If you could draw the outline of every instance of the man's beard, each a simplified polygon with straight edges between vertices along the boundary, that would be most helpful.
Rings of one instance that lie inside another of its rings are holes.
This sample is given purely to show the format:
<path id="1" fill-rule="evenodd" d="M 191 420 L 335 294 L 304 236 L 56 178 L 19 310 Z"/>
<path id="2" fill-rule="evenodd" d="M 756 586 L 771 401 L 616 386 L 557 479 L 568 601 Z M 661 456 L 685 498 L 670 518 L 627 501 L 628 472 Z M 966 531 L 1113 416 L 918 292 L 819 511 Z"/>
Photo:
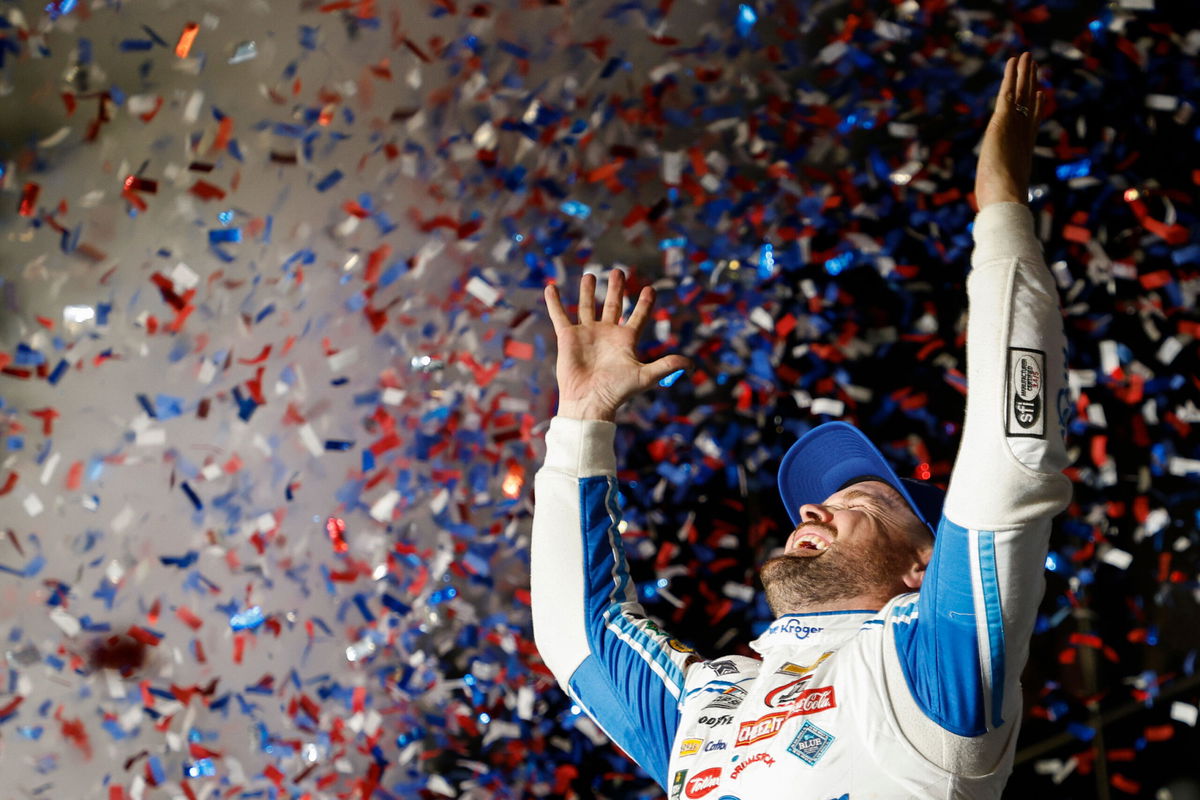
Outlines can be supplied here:
<path id="1" fill-rule="evenodd" d="M 855 598 L 870 598 L 872 603 L 881 605 L 906 590 L 901 576 L 918 557 L 916 548 L 882 537 L 877 546 L 855 546 L 835 543 L 820 556 L 802 556 L 782 555 L 770 559 L 762 565 L 761 574 L 768 604 L 776 617 Z M 826 528 L 819 524 L 810 524 L 809 527 Z M 837 531 L 830 531 L 832 540 Z"/>

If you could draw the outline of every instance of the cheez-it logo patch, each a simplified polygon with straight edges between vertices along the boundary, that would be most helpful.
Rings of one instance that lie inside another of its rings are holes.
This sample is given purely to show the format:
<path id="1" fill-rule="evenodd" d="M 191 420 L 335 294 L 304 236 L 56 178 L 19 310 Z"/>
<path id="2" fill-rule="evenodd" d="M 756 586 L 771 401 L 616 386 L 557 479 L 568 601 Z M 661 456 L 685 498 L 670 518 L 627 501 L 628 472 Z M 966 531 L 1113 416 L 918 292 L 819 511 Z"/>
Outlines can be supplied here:
<path id="1" fill-rule="evenodd" d="M 747 746 L 758 742 L 776 735 L 783 726 L 789 716 L 788 712 L 777 712 L 749 721 L 740 724 L 735 745 L 737 747 Z"/>

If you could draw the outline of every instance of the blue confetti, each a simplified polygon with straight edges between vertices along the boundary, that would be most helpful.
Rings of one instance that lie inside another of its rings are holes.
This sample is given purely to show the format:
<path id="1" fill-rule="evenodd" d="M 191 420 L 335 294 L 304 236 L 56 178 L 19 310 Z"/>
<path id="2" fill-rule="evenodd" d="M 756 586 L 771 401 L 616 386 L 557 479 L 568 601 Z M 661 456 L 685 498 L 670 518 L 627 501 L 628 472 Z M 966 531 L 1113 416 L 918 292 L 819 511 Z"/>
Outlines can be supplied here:
<path id="1" fill-rule="evenodd" d="M 342 170 L 334 169 L 323 178 L 315 184 L 315 188 L 320 192 L 324 192 L 336 185 L 343 177 Z"/>
<path id="2" fill-rule="evenodd" d="M 256 605 L 243 611 L 233 614 L 230 618 L 230 623 L 231 629 L 235 631 L 246 630 L 253 630 L 260 626 L 265 620 L 261 607 Z"/>
<path id="3" fill-rule="evenodd" d="M 685 370 L 679 369 L 661 379 L 658 383 L 658 385 L 665 388 L 670 387 L 676 383 L 680 377 L 685 374 Z"/>
<path id="4" fill-rule="evenodd" d="M 1090 159 L 1083 159 L 1079 161 L 1059 165 L 1056 169 L 1056 175 L 1061 180 L 1068 180 L 1076 178 L 1084 177 L 1090 174 L 1092 166 Z"/>
<path id="5" fill-rule="evenodd" d="M 753 8 L 744 4 L 738 6 L 737 18 L 735 24 L 735 28 L 739 36 L 743 38 L 748 37 L 758 18 L 757 14 Z"/>

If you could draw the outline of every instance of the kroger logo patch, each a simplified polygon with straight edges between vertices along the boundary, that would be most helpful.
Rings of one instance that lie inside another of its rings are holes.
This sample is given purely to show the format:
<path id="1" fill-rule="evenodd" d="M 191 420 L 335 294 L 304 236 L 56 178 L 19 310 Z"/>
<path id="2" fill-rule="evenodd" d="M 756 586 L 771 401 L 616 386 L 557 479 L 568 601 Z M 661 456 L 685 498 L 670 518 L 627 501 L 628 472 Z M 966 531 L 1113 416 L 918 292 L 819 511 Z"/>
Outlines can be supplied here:
<path id="1" fill-rule="evenodd" d="M 788 747 L 788 752 L 796 756 L 811 766 L 815 765 L 825 754 L 836 737 L 820 728 L 809 721 L 806 721 Z"/>

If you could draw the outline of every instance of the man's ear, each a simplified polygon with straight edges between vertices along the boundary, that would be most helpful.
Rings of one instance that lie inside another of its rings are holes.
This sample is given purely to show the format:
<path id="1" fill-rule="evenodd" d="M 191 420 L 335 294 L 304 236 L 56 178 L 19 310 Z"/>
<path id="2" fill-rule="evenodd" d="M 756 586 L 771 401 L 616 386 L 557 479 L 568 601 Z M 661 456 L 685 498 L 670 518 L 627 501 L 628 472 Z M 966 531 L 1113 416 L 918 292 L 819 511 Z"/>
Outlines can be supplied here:
<path id="1" fill-rule="evenodd" d="M 908 589 L 912 591 L 920 590 L 927 567 L 932 555 L 932 547 L 927 547 L 918 551 L 918 559 L 912 563 L 910 567 L 901 578 Z"/>
<path id="2" fill-rule="evenodd" d="M 914 562 L 912 566 L 902 577 L 905 586 L 911 591 L 915 591 L 920 590 L 926 569 L 926 564 L 918 562 Z"/>

